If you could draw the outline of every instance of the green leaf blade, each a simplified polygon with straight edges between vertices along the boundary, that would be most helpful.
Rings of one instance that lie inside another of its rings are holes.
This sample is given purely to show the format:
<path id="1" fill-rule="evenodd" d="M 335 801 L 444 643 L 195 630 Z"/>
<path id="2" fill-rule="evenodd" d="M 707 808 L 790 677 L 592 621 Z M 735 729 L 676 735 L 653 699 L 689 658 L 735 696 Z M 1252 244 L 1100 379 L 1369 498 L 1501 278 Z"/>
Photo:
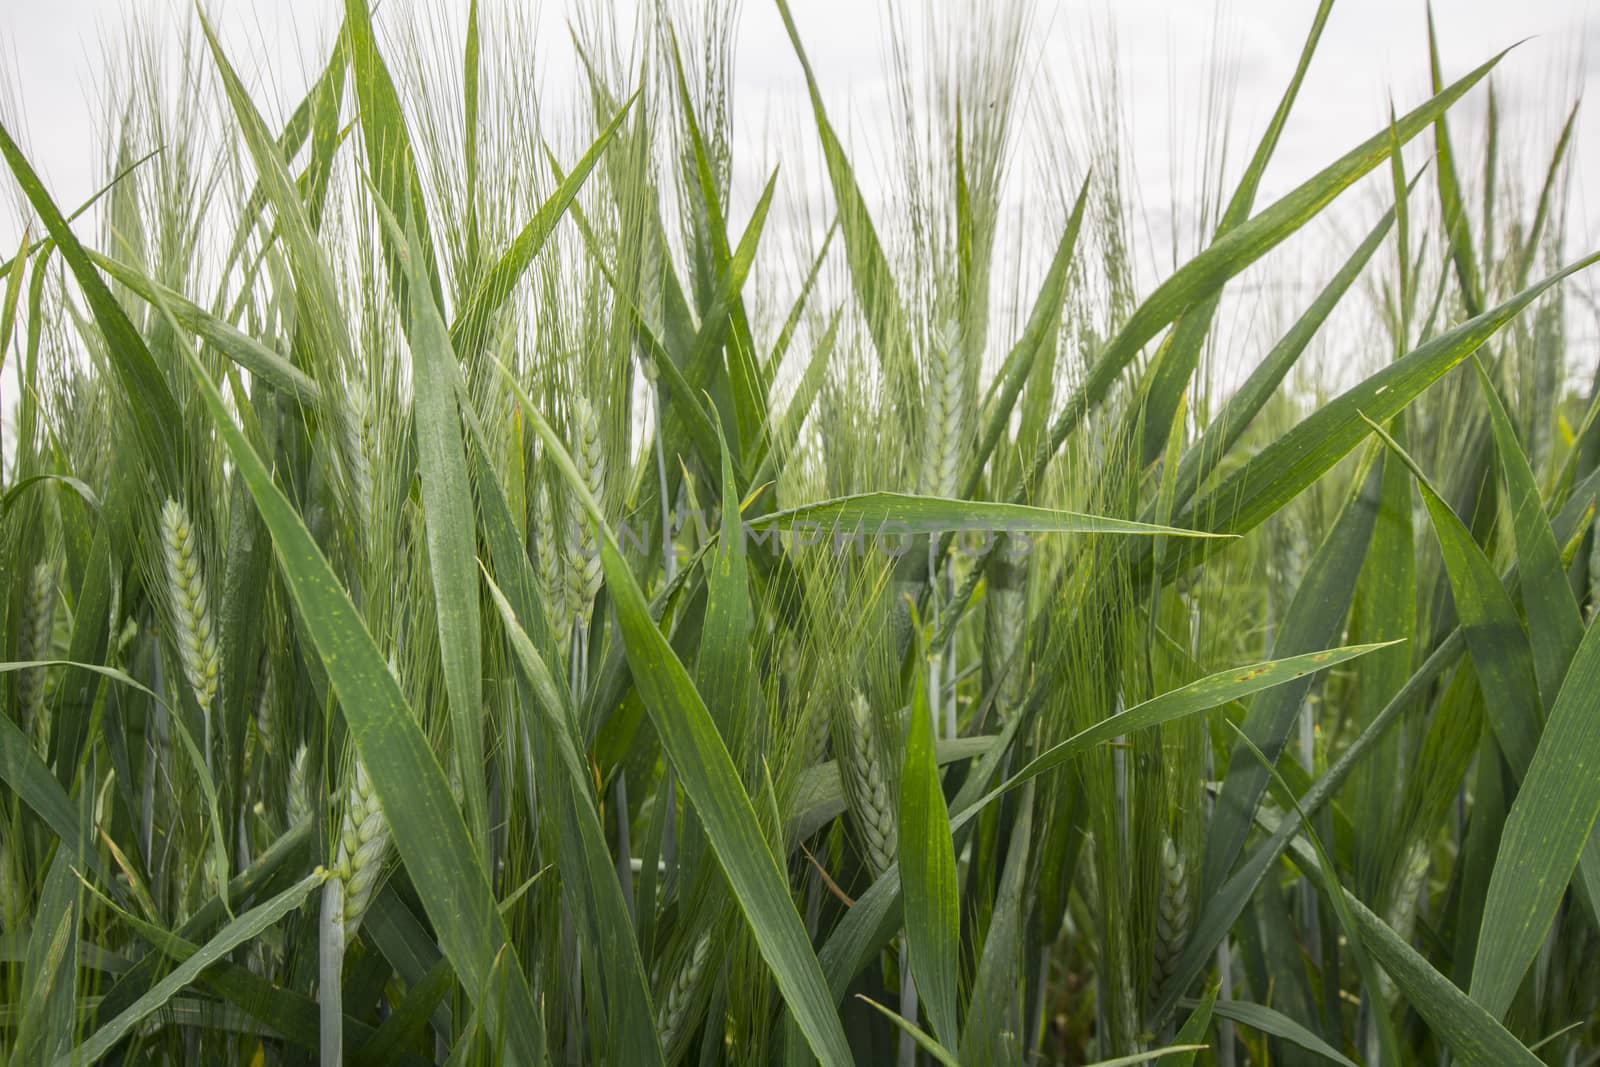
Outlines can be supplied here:
<path id="1" fill-rule="evenodd" d="M 957 1000 L 960 921 L 954 845 L 934 747 L 932 718 L 922 677 L 919 673 L 905 748 L 898 818 L 898 853 L 910 963 L 920 1000 L 925 1001 L 936 1035 L 952 1045 L 958 1037 Z"/>

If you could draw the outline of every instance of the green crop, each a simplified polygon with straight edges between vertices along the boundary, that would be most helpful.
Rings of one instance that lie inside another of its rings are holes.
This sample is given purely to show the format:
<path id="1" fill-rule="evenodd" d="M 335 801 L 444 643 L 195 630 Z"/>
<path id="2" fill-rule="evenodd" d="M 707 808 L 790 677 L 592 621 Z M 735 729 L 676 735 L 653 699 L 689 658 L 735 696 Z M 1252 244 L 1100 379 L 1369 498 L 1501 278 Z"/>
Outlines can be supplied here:
<path id="1" fill-rule="evenodd" d="M 1197 246 L 1141 293 L 1131 182 L 1111 97 L 1051 106 L 1092 130 L 1084 159 L 1047 144 L 1031 176 L 1018 137 L 1048 79 L 1031 68 L 1026 4 L 934 14 L 925 71 L 894 21 L 894 169 L 869 191 L 784 0 L 776 2 L 804 75 L 822 172 L 736 152 L 731 115 L 733 6 L 662 7 L 630 31 L 591 11 L 571 27 L 583 94 L 553 118 L 516 4 L 470 14 L 464 43 L 379 34 L 364 0 L 349 1 L 306 96 L 275 126 L 200 12 L 189 49 L 137 51 L 113 122 L 107 186 L 67 216 L 5 125 L 0 154 L 31 215 L 19 250 L 0 267 L 0 366 L 16 384 L 0 467 L 0 1030 L 10 1063 L 1084 1064 L 1593 1064 L 1600 1056 L 1600 603 L 1600 386 L 1567 328 L 1567 281 L 1594 262 L 1563 247 L 1574 109 L 1528 205 L 1513 190 L 1491 80 L 1499 55 L 1449 83 L 1432 48 L 1432 91 L 1270 203 L 1263 184 L 1333 4 L 1324 0 L 1241 173 L 1214 158 Z M 1357 218 L 1362 190 L 1373 217 L 1312 290 L 1243 286 L 1281 246 L 1316 263 L 1331 243 L 1307 230 L 1333 202 Z M 1482 157 L 1462 155 L 1458 102 L 1487 97 Z M 1361 371 L 1336 392 L 1306 357 L 1333 343 Z M 1223 322 L 1234 313 L 1276 327 L 1259 352 Z M 733 195 L 736 171 L 760 182 L 751 203 Z"/>

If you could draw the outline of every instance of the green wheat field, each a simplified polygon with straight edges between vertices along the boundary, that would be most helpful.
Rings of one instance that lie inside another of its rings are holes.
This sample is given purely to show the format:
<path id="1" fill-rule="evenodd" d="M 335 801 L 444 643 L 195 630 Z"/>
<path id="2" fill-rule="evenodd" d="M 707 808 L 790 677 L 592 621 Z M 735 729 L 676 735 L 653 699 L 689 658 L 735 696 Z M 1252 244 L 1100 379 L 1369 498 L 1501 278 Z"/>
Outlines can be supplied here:
<path id="1" fill-rule="evenodd" d="M 89 202 L 62 203 L 36 172 L 15 114 L 0 127 L 1 185 L 23 208 L 22 244 L 0 251 L 0 405 L 0 1048 L 11 1064 L 737 1064 L 1590 1065 L 1600 1062 L 1600 716 L 1600 380 L 1568 321 L 1595 254 L 1566 245 L 1577 104 L 1552 100 L 1559 132 L 1529 157 L 1500 148 L 1496 55 L 1451 81 L 1428 23 L 1433 84 L 1274 200 L 1263 184 L 1333 4 L 1313 8 L 1234 164 L 1214 162 L 1194 247 L 1160 271 L 1139 267 L 1130 218 L 1140 198 L 1108 93 L 1062 91 L 1056 122 L 1100 132 L 1035 176 L 1019 160 L 1027 5 L 952 8 L 930 70 L 894 67 L 898 146 L 874 144 L 875 180 L 816 78 L 786 0 L 776 6 L 809 87 L 805 211 L 777 210 L 783 151 L 741 155 L 730 127 L 731 4 L 655 5 L 638 25 L 592 16 L 551 32 L 580 73 L 558 122 L 537 106 L 511 43 L 533 30 L 516 4 L 472 5 L 463 40 L 399 45 L 349 0 L 297 107 L 268 104 L 200 10 L 184 10 L 177 50 L 135 41 Z M 1240 284 L 1275 248 L 1297 248 L 1315 285 L 1275 289 Z M 1331 333 L 1359 354 L 1338 380 L 1315 362 Z M 1319 229 L 1335 211 L 1360 222 L 1341 243 Z M 1018 183 L 1038 193 L 1016 226 Z"/>

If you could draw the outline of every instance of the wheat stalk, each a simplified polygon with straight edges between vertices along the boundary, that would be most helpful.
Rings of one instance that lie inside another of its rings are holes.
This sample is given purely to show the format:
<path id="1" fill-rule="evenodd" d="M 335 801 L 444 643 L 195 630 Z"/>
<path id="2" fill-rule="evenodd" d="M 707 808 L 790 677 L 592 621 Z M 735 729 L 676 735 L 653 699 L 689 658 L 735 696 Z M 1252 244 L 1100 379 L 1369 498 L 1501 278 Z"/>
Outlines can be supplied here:
<path id="1" fill-rule="evenodd" d="M 332 869 L 323 886 L 318 930 L 319 1008 L 321 1031 L 321 1062 L 324 1067 L 335 1067 L 343 1062 L 342 980 L 344 955 L 359 928 L 378 883 L 389 844 L 390 829 L 365 764 L 358 753 L 351 768 Z"/>

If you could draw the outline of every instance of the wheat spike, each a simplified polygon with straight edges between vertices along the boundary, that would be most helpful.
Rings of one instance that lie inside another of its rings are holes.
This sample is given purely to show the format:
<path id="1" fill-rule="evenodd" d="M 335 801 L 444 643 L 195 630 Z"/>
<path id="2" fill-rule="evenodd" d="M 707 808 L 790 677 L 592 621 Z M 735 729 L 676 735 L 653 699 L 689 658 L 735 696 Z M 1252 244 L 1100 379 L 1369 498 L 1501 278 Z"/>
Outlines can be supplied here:
<path id="1" fill-rule="evenodd" d="M 537 539 L 536 549 L 537 565 L 536 575 L 548 618 L 564 653 L 570 629 L 568 623 L 566 563 L 565 556 L 567 546 L 564 541 L 562 525 L 556 517 L 547 486 L 540 482 L 534 500 L 534 528 Z"/>
<path id="2" fill-rule="evenodd" d="M 1102 917 L 1103 905 L 1099 871 L 1095 857 L 1090 848 L 1095 836 L 1091 833 L 1085 833 L 1077 875 L 1079 896 L 1084 906 L 1087 927 L 1098 927 Z M 1085 938 L 1085 949 L 1095 951 L 1097 945 L 1095 938 Z"/>
<path id="3" fill-rule="evenodd" d="M 1163 835 L 1161 858 L 1162 877 L 1156 915 L 1151 987 L 1152 996 L 1157 996 L 1176 968 L 1176 964 L 1188 939 L 1192 913 L 1186 866 L 1171 835 Z"/>
<path id="4" fill-rule="evenodd" d="M 897 832 L 894 809 L 880 748 L 873 724 L 870 706 L 862 694 L 857 690 L 852 696 L 848 712 L 846 743 L 837 746 L 841 752 L 842 779 L 851 808 L 862 833 L 865 854 L 875 874 L 882 874 L 894 864 L 897 851 Z"/>
<path id="5" fill-rule="evenodd" d="M 270 657 L 264 649 L 258 658 L 257 669 L 256 692 L 252 715 L 264 747 L 269 753 L 276 748 L 272 721 L 269 713 L 274 692 L 274 681 Z"/>
<path id="6" fill-rule="evenodd" d="M 589 519 L 580 508 L 573 513 L 578 534 L 569 571 L 569 601 L 580 625 L 586 628 L 592 616 L 593 604 L 601 583 L 602 571 L 595 532 Z M 603 501 L 606 476 L 606 466 L 599 419 L 592 406 L 581 395 L 575 401 L 575 426 L 578 437 L 575 459 L 586 486 L 595 499 Z"/>
<path id="7" fill-rule="evenodd" d="M 1414 926 L 1419 903 L 1430 865 L 1429 851 L 1426 842 L 1415 842 L 1407 852 L 1386 918 L 1388 923 L 1402 938 L 1409 938 Z"/>
<path id="8" fill-rule="evenodd" d="M 818 709 L 806 720 L 805 731 L 805 739 L 802 750 L 806 754 L 807 766 L 815 766 L 826 762 L 829 748 L 830 736 L 830 718 L 824 709 Z"/>
<path id="9" fill-rule="evenodd" d="M 957 324 L 951 321 L 934 334 L 931 350 L 930 370 L 931 378 L 927 391 L 926 444 L 924 452 L 922 478 L 923 492 L 942 497 L 954 497 L 959 489 L 960 466 L 964 450 L 966 403 L 966 374 Z"/>
<path id="10" fill-rule="evenodd" d="M 31 571 L 23 601 L 19 632 L 20 658 L 24 661 L 50 659 L 55 601 L 55 589 L 52 569 L 48 563 L 40 562 Z M 23 730 L 33 729 L 36 723 L 43 729 L 42 714 L 46 668 L 36 668 L 20 672 L 16 683 Z"/>
<path id="11" fill-rule="evenodd" d="M 161 516 L 162 543 L 182 668 L 201 711 L 208 719 L 216 695 L 219 669 L 218 653 L 204 580 L 195 537 L 187 512 L 176 500 L 168 499 L 163 508 Z"/>
<path id="12" fill-rule="evenodd" d="M 389 844 L 390 832 L 382 807 L 363 761 L 357 756 L 352 769 L 338 841 L 334 871 L 343 883 L 343 924 L 346 945 L 353 939 L 377 886 Z"/>
<path id="13" fill-rule="evenodd" d="M 989 583 L 985 599 L 985 643 L 989 670 L 997 677 L 1003 671 L 996 696 L 996 706 L 1002 716 L 1008 716 L 1022 701 L 1028 681 L 1027 666 L 1015 655 L 1022 645 L 1026 619 L 1026 590 L 1027 560 L 1025 550 L 1010 537 L 1001 539 L 990 567 Z"/>
<path id="14" fill-rule="evenodd" d="M 1425 885 L 1430 863 L 1429 850 L 1425 842 L 1415 842 L 1406 850 L 1385 916 L 1386 923 L 1403 939 L 1409 941 L 1413 932 L 1420 899 Z M 1384 1004 L 1392 1008 L 1400 993 L 1387 973 L 1380 972 L 1378 976 L 1380 998 Z"/>
<path id="15" fill-rule="evenodd" d="M 810 707 L 806 702 L 802 673 L 802 657 L 799 644 L 792 635 L 784 635 L 777 660 L 785 701 L 793 701 L 798 715 L 803 717 L 803 739 L 800 749 L 808 766 L 820 764 L 826 759 L 831 723 L 831 717 L 825 708 Z"/>
<path id="16" fill-rule="evenodd" d="M 359 536 L 369 536 L 372 521 L 374 501 L 373 457 L 376 453 L 374 420 L 370 400 L 363 385 L 357 382 L 348 392 L 351 408 L 348 422 L 345 448 L 347 452 L 351 487 L 358 510 Z"/>
<path id="17" fill-rule="evenodd" d="M 658 1034 L 662 1050 L 671 1050 L 687 1017 L 708 961 L 711 941 L 708 934 L 702 934 L 697 940 L 687 959 L 677 973 L 667 991 L 657 1019 Z"/>

